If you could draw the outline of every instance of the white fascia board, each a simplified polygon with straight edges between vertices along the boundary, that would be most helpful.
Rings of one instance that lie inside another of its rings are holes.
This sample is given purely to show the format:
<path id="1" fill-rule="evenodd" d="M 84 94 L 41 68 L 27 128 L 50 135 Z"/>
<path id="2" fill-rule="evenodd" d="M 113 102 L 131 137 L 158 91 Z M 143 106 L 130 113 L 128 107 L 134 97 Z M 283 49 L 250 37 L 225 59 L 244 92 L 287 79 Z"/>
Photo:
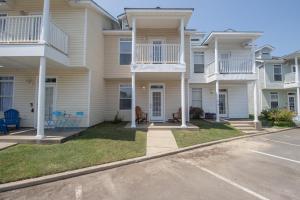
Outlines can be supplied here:
<path id="1" fill-rule="evenodd" d="M 19 45 L 9 44 L 7 45 L 1 45 L 0 48 L 0 57 L 13 57 L 17 56 L 28 57 L 38 57 L 45 56 L 45 45 L 43 44 L 27 44 Z"/>
<path id="2" fill-rule="evenodd" d="M 103 30 L 103 34 L 106 35 L 118 35 L 123 36 L 121 35 L 130 36 L 132 35 L 132 31 L 128 30 Z"/>
<path id="3" fill-rule="evenodd" d="M 275 47 L 272 46 L 267 44 L 267 45 L 262 46 L 255 50 L 257 51 L 254 52 L 257 52 L 265 48 L 267 48 L 273 51 L 274 49 L 275 51 Z"/>
<path id="4" fill-rule="evenodd" d="M 253 37 L 251 38 L 255 39 L 263 35 L 263 33 L 261 32 L 211 32 L 208 37 L 204 40 L 203 44 L 208 44 L 213 38 L 217 37 L 221 38 L 225 36 L 234 36 L 249 37 Z"/>
<path id="5" fill-rule="evenodd" d="M 66 65 L 64 66 L 68 66 L 70 65 L 69 58 L 68 56 L 51 47 L 47 46 L 45 49 L 45 56 L 50 59 L 61 64 Z"/>

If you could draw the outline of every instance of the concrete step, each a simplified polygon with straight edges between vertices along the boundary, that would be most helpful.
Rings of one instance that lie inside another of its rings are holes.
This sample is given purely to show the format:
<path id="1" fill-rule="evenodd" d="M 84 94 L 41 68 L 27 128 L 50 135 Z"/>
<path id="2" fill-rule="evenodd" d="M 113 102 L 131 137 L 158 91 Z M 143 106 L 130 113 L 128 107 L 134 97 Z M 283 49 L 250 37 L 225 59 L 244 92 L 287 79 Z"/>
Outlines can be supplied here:
<path id="1" fill-rule="evenodd" d="M 237 127 L 254 127 L 254 124 L 231 124 L 232 126 Z"/>
<path id="2" fill-rule="evenodd" d="M 229 121 L 230 124 L 233 125 L 245 124 L 250 125 L 254 125 L 254 122 L 250 121 Z"/>
<path id="3" fill-rule="evenodd" d="M 234 127 L 237 129 L 242 131 L 251 130 L 249 131 L 253 130 L 256 130 L 256 128 L 254 127 L 249 126 L 247 127 Z"/>

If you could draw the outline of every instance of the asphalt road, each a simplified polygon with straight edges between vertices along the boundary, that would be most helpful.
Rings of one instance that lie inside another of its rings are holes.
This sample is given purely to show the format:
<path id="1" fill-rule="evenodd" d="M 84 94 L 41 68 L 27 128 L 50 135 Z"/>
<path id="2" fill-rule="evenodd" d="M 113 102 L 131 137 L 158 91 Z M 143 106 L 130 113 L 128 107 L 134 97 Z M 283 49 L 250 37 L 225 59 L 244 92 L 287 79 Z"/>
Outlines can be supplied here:
<path id="1" fill-rule="evenodd" d="M 38 199 L 57 200 L 72 199 L 76 200 L 95 199 L 107 200 L 112 199 L 121 200 L 125 199 L 132 200 L 136 199 L 147 200 L 166 199 L 193 200 L 242 200 L 259 199 L 263 200 L 296 199 L 300 199 L 300 129 L 297 129 L 289 131 L 240 140 L 213 146 L 163 158 L 110 170 L 82 176 L 65 180 L 3 193 L 0 194 L 0 199 Z"/>

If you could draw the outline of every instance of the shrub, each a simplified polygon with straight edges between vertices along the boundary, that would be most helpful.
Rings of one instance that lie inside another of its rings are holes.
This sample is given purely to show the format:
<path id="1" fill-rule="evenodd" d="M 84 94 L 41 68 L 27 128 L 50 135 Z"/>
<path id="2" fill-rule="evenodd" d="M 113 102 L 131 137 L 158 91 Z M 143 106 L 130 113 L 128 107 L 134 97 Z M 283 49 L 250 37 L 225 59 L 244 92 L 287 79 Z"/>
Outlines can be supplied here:
<path id="1" fill-rule="evenodd" d="M 203 116 L 204 112 L 202 108 L 196 107 L 190 107 L 190 115 L 191 119 L 199 119 Z"/>
<path id="2" fill-rule="evenodd" d="M 122 118 L 120 117 L 119 116 L 119 110 L 116 114 L 112 123 L 117 124 L 122 122 Z"/>
<path id="3" fill-rule="evenodd" d="M 260 117 L 258 118 L 262 121 L 263 125 L 268 125 L 266 124 L 273 126 L 273 125 L 280 126 L 294 126 L 293 118 L 294 114 L 294 113 L 286 109 L 266 109 L 262 111 Z"/>

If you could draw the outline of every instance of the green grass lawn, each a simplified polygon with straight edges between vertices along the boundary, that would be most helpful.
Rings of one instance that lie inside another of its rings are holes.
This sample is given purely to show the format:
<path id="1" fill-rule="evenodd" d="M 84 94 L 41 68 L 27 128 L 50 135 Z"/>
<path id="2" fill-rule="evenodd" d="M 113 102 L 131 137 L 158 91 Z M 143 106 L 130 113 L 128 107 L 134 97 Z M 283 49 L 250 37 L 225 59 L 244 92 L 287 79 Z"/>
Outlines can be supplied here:
<path id="1" fill-rule="evenodd" d="M 125 125 L 124 123 L 118 124 L 104 123 L 94 127 L 93 127 L 85 131 L 83 135 L 62 144 L 50 145 L 19 145 L 0 151 L 0 183 L 4 183 L 29 178 L 37 177 L 56 173 L 71 170 L 122 160 L 137 157 L 144 156 L 146 152 L 146 133 L 142 131 L 136 131 L 123 128 Z"/>
<path id="2" fill-rule="evenodd" d="M 195 121 L 191 121 L 192 123 L 200 128 L 199 131 L 191 130 L 182 130 L 178 129 L 173 131 L 174 136 L 176 140 L 178 147 L 181 148 L 194 145 L 208 142 L 222 139 L 234 137 L 243 135 L 241 132 L 228 125 L 224 124 L 216 123 L 210 123 L 202 120 L 199 120 Z"/>

